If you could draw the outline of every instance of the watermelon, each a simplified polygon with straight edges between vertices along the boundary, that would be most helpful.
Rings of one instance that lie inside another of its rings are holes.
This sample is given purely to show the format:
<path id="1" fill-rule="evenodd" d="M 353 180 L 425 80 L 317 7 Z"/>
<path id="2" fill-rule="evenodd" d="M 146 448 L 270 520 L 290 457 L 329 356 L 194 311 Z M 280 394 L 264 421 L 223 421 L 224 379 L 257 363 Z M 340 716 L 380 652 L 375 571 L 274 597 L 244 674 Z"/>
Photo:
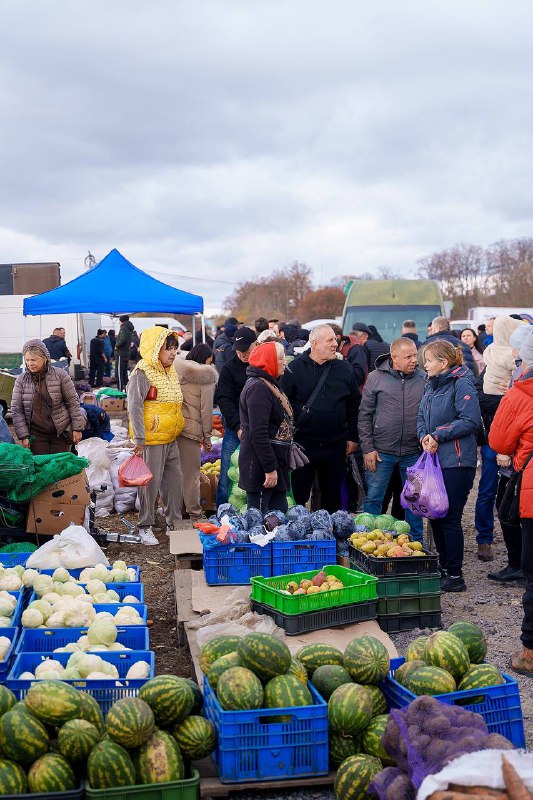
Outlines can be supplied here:
<path id="1" fill-rule="evenodd" d="M 153 733 L 155 728 L 155 720 L 153 711 L 147 703 L 138 697 L 125 697 L 117 701 L 111 706 L 106 719 L 106 729 L 110 739 L 127 749 L 131 749 L 139 747 L 147 741 Z"/>
<path id="2" fill-rule="evenodd" d="M 390 515 L 386 514 L 375 516 L 374 521 L 374 528 L 383 531 L 389 531 L 393 530 L 393 526 L 395 522 L 395 518 Z"/>
<path id="3" fill-rule="evenodd" d="M 195 702 L 195 696 L 192 689 L 186 679 L 171 675 L 159 675 L 146 682 L 139 690 L 138 697 L 149 705 L 153 712 L 157 726 L 163 728 L 170 728 L 189 716 Z"/>
<path id="4" fill-rule="evenodd" d="M 135 756 L 135 763 L 136 781 L 140 784 L 146 784 L 163 783 L 183 780 L 185 776 L 185 768 L 180 749 L 176 741 L 169 733 L 157 730 L 139 749 Z"/>
<path id="5" fill-rule="evenodd" d="M 299 679 L 303 684 L 307 686 L 308 677 L 306 667 L 297 659 L 292 657 L 291 663 L 288 670 L 286 674 L 293 675 Z"/>
<path id="6" fill-rule="evenodd" d="M 417 696 L 422 695 L 428 695 L 445 694 L 456 690 L 456 683 L 452 675 L 441 667 L 423 666 L 413 672 L 407 679 L 406 688 Z"/>
<path id="7" fill-rule="evenodd" d="M 0 718 L 0 752 L 2 756 L 24 764 L 32 763 L 49 750 L 49 736 L 43 723 L 18 704 Z"/>
<path id="8" fill-rule="evenodd" d="M 251 633 L 241 639 L 237 650 L 242 665 L 256 674 L 259 679 L 265 683 L 275 676 L 285 674 L 291 665 L 291 655 L 288 647 L 283 641 L 273 635 L 261 633 Z"/>
<path id="9" fill-rule="evenodd" d="M 242 666 L 240 658 L 237 652 L 232 652 L 220 657 L 210 667 L 208 673 L 208 678 L 210 686 L 215 690 L 216 690 L 219 678 L 222 673 L 230 667 L 235 666 Z"/>
<path id="10" fill-rule="evenodd" d="M 190 713 L 193 715 L 201 714 L 203 707 L 203 696 L 202 691 L 199 686 L 194 680 L 185 678 L 186 683 L 189 685 L 193 692 L 194 698 L 194 703 Z"/>
<path id="11" fill-rule="evenodd" d="M 487 652 L 487 641 L 480 627 L 468 621 L 459 621 L 454 623 L 448 628 L 448 632 L 458 637 L 464 644 L 468 652 L 471 664 L 481 664 L 485 659 Z"/>
<path id="12" fill-rule="evenodd" d="M 374 757 L 363 754 L 357 754 L 347 758 L 340 766 L 337 772 L 334 786 L 335 796 L 338 800 L 368 800 L 367 789 L 374 776 L 383 769 L 380 760 Z"/>
<path id="13" fill-rule="evenodd" d="M 231 667 L 222 674 L 219 679 L 217 693 L 220 704 L 224 710 L 251 710 L 263 707 L 263 700 L 264 696 L 262 684 L 258 677 L 249 669 L 242 667 Z"/>
<path id="14" fill-rule="evenodd" d="M 0 685 L 0 717 L 12 708 L 17 702 L 17 700 L 13 692 L 3 685 Z"/>
<path id="15" fill-rule="evenodd" d="M 173 734 L 183 756 L 190 760 L 194 760 L 201 759 L 211 754 L 215 749 L 217 741 L 217 733 L 213 724 L 208 720 L 201 716 L 192 715 L 183 721 L 174 729 Z"/>
<path id="16" fill-rule="evenodd" d="M 374 515 L 367 513 L 360 513 L 355 516 L 354 521 L 356 526 L 363 526 L 370 530 L 375 527 L 374 522 Z"/>
<path id="17" fill-rule="evenodd" d="M 81 706 L 78 717 L 93 724 L 102 735 L 104 731 L 104 722 L 102 712 L 98 703 L 93 696 L 83 691 L 79 691 Z"/>
<path id="18" fill-rule="evenodd" d="M 4 758 L 0 758 L 0 795 L 7 795 L 24 794 L 28 792 L 28 787 L 26 774 L 23 768 L 18 764 L 13 761 Z"/>
<path id="19" fill-rule="evenodd" d="M 368 726 L 362 733 L 362 749 L 364 753 L 379 758 L 384 766 L 393 766 L 397 763 L 386 751 L 383 745 L 382 740 L 389 718 L 389 714 L 382 714 L 373 718 Z"/>
<path id="20" fill-rule="evenodd" d="M 59 680 L 44 680 L 32 684 L 29 689 L 25 698 L 25 703 L 31 713 L 46 724 L 59 726 L 70 719 L 79 718 L 82 703 L 78 690 L 69 684 Z"/>
<path id="21" fill-rule="evenodd" d="M 207 642 L 201 649 L 199 662 L 202 673 L 207 674 L 212 663 L 223 655 L 237 650 L 241 637 L 235 636 L 217 636 Z"/>
<path id="22" fill-rule="evenodd" d="M 90 788 L 95 789 L 113 788 L 135 784 L 135 769 L 131 757 L 125 749 L 110 740 L 104 740 L 95 745 L 89 756 L 87 764 L 87 775 Z"/>
<path id="23" fill-rule="evenodd" d="M 505 684 L 505 680 L 497 668 L 488 664 L 475 664 L 465 673 L 457 688 L 458 691 L 463 691 Z M 484 695 L 460 699 L 456 703 L 460 705 L 467 705 L 480 703 L 484 702 Z"/>
<path id="24" fill-rule="evenodd" d="M 75 789 L 78 783 L 73 770 L 69 763 L 61 754 L 51 752 L 45 754 L 33 763 L 28 772 L 28 784 L 30 793 L 59 793 Z"/>
<path id="25" fill-rule="evenodd" d="M 296 676 L 286 675 L 281 675 L 273 678 L 267 683 L 264 689 L 264 704 L 266 708 L 280 708 L 308 706 L 313 704 L 313 699 L 309 690 Z M 290 722 L 291 716 L 270 717 L 270 722 L 279 722 L 283 723 Z"/>
<path id="26" fill-rule="evenodd" d="M 82 719 L 74 719 L 66 722 L 60 729 L 58 733 L 58 747 L 60 754 L 66 758 L 69 762 L 76 763 L 84 761 L 87 759 L 93 747 L 97 744 L 101 737 L 100 733 L 92 723 Z"/>
<path id="27" fill-rule="evenodd" d="M 373 718 L 381 714 L 387 713 L 388 709 L 388 704 L 384 694 L 377 686 L 371 685 L 366 685 L 365 688 L 370 695 L 372 700 L 372 716 Z"/>
<path id="28" fill-rule="evenodd" d="M 419 636 L 410 643 L 406 649 L 405 658 L 406 661 L 417 660 L 424 660 L 424 656 L 425 646 L 429 636 Z"/>
<path id="29" fill-rule="evenodd" d="M 328 702 L 328 719 L 331 729 L 336 733 L 354 736 L 362 732 L 368 725 L 372 718 L 372 698 L 363 686 L 353 683 L 340 685 L 332 694 Z"/>
<path id="30" fill-rule="evenodd" d="M 395 670 L 394 679 L 403 686 L 407 686 L 407 682 L 409 678 L 415 671 L 421 667 L 426 666 L 425 662 L 417 658 L 416 660 L 406 661 Z"/>
<path id="31" fill-rule="evenodd" d="M 310 644 L 302 647 L 296 654 L 296 659 L 302 663 L 306 669 L 310 678 L 318 667 L 326 664 L 343 666 L 343 655 L 338 649 L 330 645 L 322 644 Z"/>
<path id="32" fill-rule="evenodd" d="M 424 652 L 424 661 L 430 666 L 434 666 L 446 670 L 452 675 L 456 682 L 459 682 L 470 666 L 470 661 L 467 649 L 461 640 L 453 634 L 443 631 L 439 631 L 432 634 L 428 639 L 425 645 Z"/>
<path id="33" fill-rule="evenodd" d="M 409 534 L 411 529 L 409 523 L 404 520 L 394 520 L 391 530 L 397 535 L 402 534 Z"/>
<path id="34" fill-rule="evenodd" d="M 319 693 L 325 700 L 329 700 L 329 698 L 335 689 L 339 686 L 348 683 L 352 683 L 352 680 L 345 668 L 338 665 L 322 665 L 314 671 L 311 681 Z"/>
<path id="35" fill-rule="evenodd" d="M 333 769 L 337 769 L 344 760 L 350 756 L 360 752 L 361 748 L 361 741 L 360 737 L 345 736 L 335 733 L 330 730 L 329 735 L 329 759 L 330 765 Z"/>
<path id="36" fill-rule="evenodd" d="M 362 636 L 354 639 L 347 645 L 344 654 L 344 666 L 354 682 L 362 684 L 377 684 L 387 676 L 390 666 L 390 661 L 387 649 L 379 640 L 371 636 Z"/>

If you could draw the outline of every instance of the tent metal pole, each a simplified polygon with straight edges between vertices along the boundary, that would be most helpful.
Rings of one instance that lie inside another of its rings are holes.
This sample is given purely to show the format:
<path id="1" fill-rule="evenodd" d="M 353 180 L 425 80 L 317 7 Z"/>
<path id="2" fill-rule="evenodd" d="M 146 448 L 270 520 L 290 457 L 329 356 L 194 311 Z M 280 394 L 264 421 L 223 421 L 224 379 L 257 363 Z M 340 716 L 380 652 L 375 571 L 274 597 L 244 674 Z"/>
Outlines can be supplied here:
<path id="1" fill-rule="evenodd" d="M 201 315 L 202 336 L 202 341 L 204 344 L 206 340 L 205 323 L 205 317 L 203 313 Z"/>
<path id="2" fill-rule="evenodd" d="M 22 346 L 21 350 L 23 350 L 23 347 L 26 341 L 26 317 L 27 316 L 23 315 L 23 339 Z M 25 360 L 23 355 L 22 357 L 22 367 L 23 373 L 26 369 L 25 364 Z"/>
<path id="3" fill-rule="evenodd" d="M 192 329 L 192 335 L 193 347 L 195 346 L 196 342 L 196 332 L 195 319 L 195 315 L 191 315 Z"/>

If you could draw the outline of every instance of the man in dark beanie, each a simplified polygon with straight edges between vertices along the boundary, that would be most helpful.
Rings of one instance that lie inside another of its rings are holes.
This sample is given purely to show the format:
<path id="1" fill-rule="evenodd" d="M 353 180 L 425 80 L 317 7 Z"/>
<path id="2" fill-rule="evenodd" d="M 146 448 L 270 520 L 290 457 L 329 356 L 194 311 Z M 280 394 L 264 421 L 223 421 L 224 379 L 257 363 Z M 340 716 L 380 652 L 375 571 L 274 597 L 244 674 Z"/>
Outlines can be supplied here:
<path id="1" fill-rule="evenodd" d="M 116 362 L 115 371 L 118 383 L 118 389 L 124 392 L 128 382 L 128 365 L 134 328 L 127 314 L 119 317 L 121 324 L 115 345 L 115 358 Z"/>

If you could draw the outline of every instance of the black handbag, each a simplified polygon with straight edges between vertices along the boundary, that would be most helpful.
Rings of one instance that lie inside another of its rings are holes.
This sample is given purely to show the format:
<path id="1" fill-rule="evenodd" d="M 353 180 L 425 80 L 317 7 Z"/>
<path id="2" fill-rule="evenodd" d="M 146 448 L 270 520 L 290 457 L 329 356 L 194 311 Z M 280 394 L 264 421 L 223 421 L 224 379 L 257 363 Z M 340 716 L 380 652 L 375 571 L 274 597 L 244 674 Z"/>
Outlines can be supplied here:
<path id="1" fill-rule="evenodd" d="M 497 511 L 500 522 L 508 525 L 515 526 L 520 525 L 520 495 L 523 473 L 529 462 L 533 456 L 533 451 L 531 451 L 520 470 L 514 472 L 508 480 L 497 506 Z"/>

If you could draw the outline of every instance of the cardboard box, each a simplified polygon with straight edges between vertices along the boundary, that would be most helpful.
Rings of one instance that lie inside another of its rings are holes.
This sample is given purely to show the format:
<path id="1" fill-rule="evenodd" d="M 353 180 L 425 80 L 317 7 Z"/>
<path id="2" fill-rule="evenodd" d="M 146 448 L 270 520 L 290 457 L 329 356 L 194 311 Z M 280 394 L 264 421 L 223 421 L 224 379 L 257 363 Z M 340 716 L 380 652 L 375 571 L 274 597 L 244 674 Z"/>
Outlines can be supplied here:
<path id="1" fill-rule="evenodd" d="M 34 497 L 33 500 L 58 505 L 80 505 L 84 507 L 88 505 L 90 501 L 90 490 L 86 472 L 84 470 L 78 474 L 49 485 L 44 491 Z"/>
<path id="2" fill-rule="evenodd" d="M 29 505 L 26 529 L 28 533 L 34 533 L 38 535 L 54 535 L 60 533 L 71 523 L 78 525 L 83 525 L 85 517 L 86 505 L 52 503 L 33 498 Z"/>
<path id="3" fill-rule="evenodd" d="M 105 410 L 108 414 L 115 413 L 123 413 L 127 408 L 126 400 L 123 398 L 112 397 L 106 396 L 102 396 L 100 403 L 101 408 Z"/>
<path id="4" fill-rule="evenodd" d="M 84 392 L 80 397 L 80 403 L 98 406 L 98 400 L 96 394 L 91 392 Z"/>
<path id="5" fill-rule="evenodd" d="M 207 475 L 201 472 L 200 473 L 200 504 L 204 513 L 216 510 L 216 500 L 217 478 L 213 475 Z"/>

